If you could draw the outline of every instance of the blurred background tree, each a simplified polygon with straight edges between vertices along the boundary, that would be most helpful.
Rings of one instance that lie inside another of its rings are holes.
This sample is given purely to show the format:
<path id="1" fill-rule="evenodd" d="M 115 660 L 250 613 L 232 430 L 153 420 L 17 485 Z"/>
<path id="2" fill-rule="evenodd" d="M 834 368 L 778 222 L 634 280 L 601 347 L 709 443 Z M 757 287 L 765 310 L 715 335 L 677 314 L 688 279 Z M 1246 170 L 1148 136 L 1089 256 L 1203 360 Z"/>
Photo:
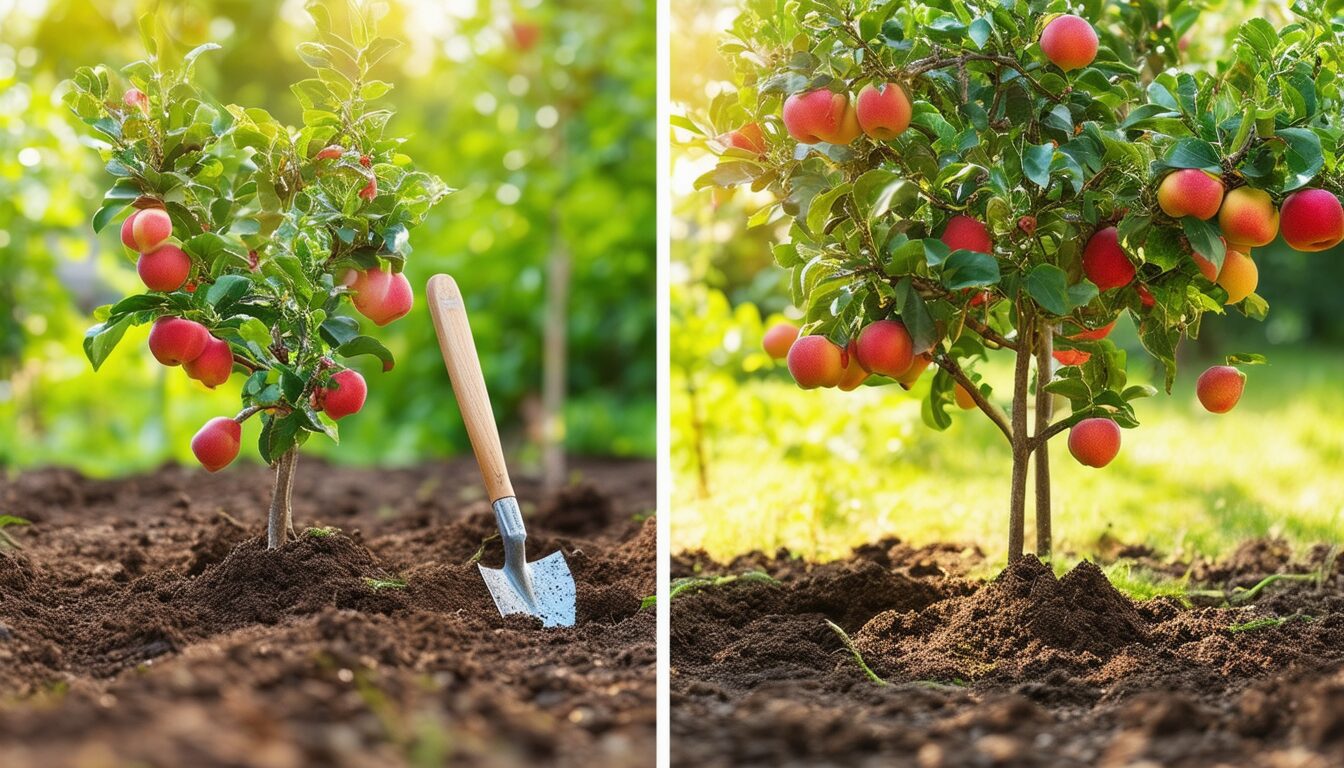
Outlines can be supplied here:
<path id="1" fill-rule="evenodd" d="M 672 5 L 672 216 L 671 234 L 673 549 L 704 548 L 723 559 L 750 549 L 785 548 L 806 557 L 842 557 L 853 546 L 891 534 L 920 543 L 937 540 L 995 544 L 1007 534 L 998 514 L 1006 453 L 988 419 L 962 415 L 944 436 L 922 426 L 919 384 L 908 396 L 895 387 L 805 391 L 797 389 L 782 362 L 772 362 L 760 348 L 763 332 L 775 320 L 802 316 L 789 302 L 788 273 L 775 267 L 771 247 L 786 235 L 782 220 L 749 226 L 750 217 L 772 200 L 768 192 L 694 190 L 694 180 L 714 167 L 719 158 L 676 126 L 676 115 L 732 114 L 737 92 L 732 61 L 718 48 L 744 5 L 774 10 L 772 0 L 680 0 Z M 1338 382 L 1344 375 L 1344 320 L 1337 287 L 1344 283 L 1344 246 L 1319 254 L 1296 253 L 1279 240 L 1254 252 L 1261 273 L 1257 290 L 1274 308 L 1263 324 L 1233 313 L 1205 326 L 1197 344 L 1182 345 L 1183 372 L 1172 396 L 1147 399 L 1137 408 L 1144 429 L 1126 436 L 1118 460 L 1102 472 L 1081 467 L 1064 455 L 1054 459 L 1056 523 L 1068 556 L 1105 556 L 1124 544 L 1143 544 L 1175 556 L 1218 553 L 1251 536 L 1282 535 L 1300 544 L 1344 539 L 1344 409 L 1339 409 Z M 1290 17 L 1287 0 L 1195 2 L 1204 10 L 1186 39 L 1182 66 L 1212 68 L 1240 22 L 1256 14 L 1282 29 Z M 1201 367 L 1234 350 L 1267 353 L 1272 365 L 1250 369 L 1246 395 L 1233 418 L 1208 415 L 1195 401 L 1192 387 Z M 1127 319 L 1111 337 L 1137 361 L 1148 359 Z M 981 370 L 990 381 L 1008 383 L 1012 366 L 997 358 Z M 1130 365 L 1133 379 L 1153 384 L 1155 372 Z M 1172 13 L 1189 11 L 1191 4 L 1171 3 Z"/>
<path id="2" fill-rule="evenodd" d="M 388 100 L 397 132 L 411 136 L 407 149 L 421 167 L 458 188 L 415 234 L 407 271 L 419 301 L 411 315 L 379 332 L 399 362 L 389 374 L 365 367 L 371 393 L 364 411 L 342 423 L 342 445 L 315 450 L 339 462 L 404 463 L 461 452 L 468 447 L 423 303 L 423 285 L 436 271 L 453 273 L 465 291 L 498 419 L 522 468 L 538 471 L 547 442 L 576 454 L 652 456 L 655 439 L 655 320 L 654 7 L 641 0 L 450 0 L 390 0 L 383 30 L 406 44 L 382 64 L 380 76 L 396 85 Z M 216 393 L 156 365 L 143 344 L 147 328 L 134 330 L 95 376 L 79 346 L 93 308 L 138 286 L 133 263 L 123 256 L 115 226 L 95 237 L 89 224 L 105 180 L 101 164 L 59 99 L 61 83 L 79 65 L 140 59 L 137 19 L 156 5 L 132 0 L 53 0 L 39 3 L 0 3 L 0 283 L 0 467 L 61 464 L 101 473 L 141 470 L 169 458 L 189 459 L 189 437 L 205 419 L 235 407 L 240 376 Z M 161 44 L 182 52 L 209 40 L 224 47 L 197 63 L 201 78 L 223 101 L 260 105 L 288 124 L 298 123 L 298 104 L 283 84 L 306 76 L 294 46 L 311 36 L 301 0 L 191 0 L 158 6 Z M 544 340 L 550 334 L 551 397 L 543 397 Z"/>

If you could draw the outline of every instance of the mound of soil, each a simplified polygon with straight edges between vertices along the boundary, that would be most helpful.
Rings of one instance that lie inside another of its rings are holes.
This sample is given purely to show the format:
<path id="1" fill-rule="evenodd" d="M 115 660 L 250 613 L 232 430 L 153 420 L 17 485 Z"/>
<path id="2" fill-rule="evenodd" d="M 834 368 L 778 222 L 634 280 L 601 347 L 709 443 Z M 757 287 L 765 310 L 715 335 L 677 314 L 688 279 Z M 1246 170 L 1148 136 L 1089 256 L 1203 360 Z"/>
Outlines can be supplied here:
<path id="1" fill-rule="evenodd" d="M 544 629 L 530 616 L 499 617 L 475 564 L 500 567 L 503 555 L 473 462 L 386 471 L 339 469 L 311 463 L 300 468 L 295 487 L 295 522 L 310 528 L 279 550 L 267 550 L 262 533 L 271 477 L 262 467 L 212 475 L 177 467 L 116 481 L 95 481 L 64 470 L 32 471 L 0 486 L 0 508 L 34 522 L 16 535 L 24 549 L 0 553 L 0 764 L 8 768 L 123 765 L 182 766 L 620 765 L 652 764 L 654 747 L 656 645 L 653 611 L 640 611 L 641 599 L 654 591 L 655 561 L 655 474 L 652 462 L 579 462 L 584 489 L 546 498 L 528 481 L 517 484 L 528 520 L 531 558 L 563 550 L 578 585 L 578 623 L 571 629 Z M 594 505 L 599 525 L 588 524 L 580 533 L 549 527 L 532 502 L 545 507 Z"/>
<path id="2" fill-rule="evenodd" d="M 1335 562 L 1323 583 L 1277 581 L 1245 607 L 1193 607 L 1168 597 L 1135 603 L 1115 589 L 1097 566 L 1085 562 L 1060 578 L 1034 558 L 1020 560 L 989 582 L 967 580 L 964 568 L 980 564 L 977 552 L 948 544 L 916 549 L 891 539 L 860 548 L 847 560 L 818 565 L 786 557 L 751 554 L 722 566 L 695 552 L 674 558 L 673 577 L 766 571 L 775 581 L 746 579 L 682 594 L 672 604 L 672 764 L 690 766 L 758 765 L 1069 766 L 1293 766 L 1323 768 L 1344 765 L 1344 574 Z M 1306 563 L 1291 563 L 1281 542 L 1249 542 L 1224 563 L 1184 564 L 1180 572 L 1210 574 L 1209 588 L 1248 586 L 1270 574 L 1251 564 L 1272 564 L 1273 572 L 1302 573 L 1326 564 L 1324 547 L 1314 550 Z M 854 648 L 886 685 L 871 680 L 826 621 L 836 622 L 851 636 Z M 966 566 L 948 555 L 963 552 Z"/>

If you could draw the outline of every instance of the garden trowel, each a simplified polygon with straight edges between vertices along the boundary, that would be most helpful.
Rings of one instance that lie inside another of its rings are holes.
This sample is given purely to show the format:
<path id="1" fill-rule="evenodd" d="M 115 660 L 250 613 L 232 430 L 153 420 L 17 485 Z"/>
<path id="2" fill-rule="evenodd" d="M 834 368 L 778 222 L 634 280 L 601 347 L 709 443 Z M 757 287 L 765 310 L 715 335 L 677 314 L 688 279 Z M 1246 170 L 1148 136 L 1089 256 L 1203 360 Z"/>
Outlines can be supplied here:
<path id="1" fill-rule="evenodd" d="M 479 570 L 501 615 L 525 613 L 541 618 L 544 626 L 572 626 L 575 620 L 576 598 L 575 583 L 562 552 L 558 551 L 540 560 L 528 563 L 525 549 L 526 533 L 521 513 L 509 478 L 497 429 L 461 293 L 452 277 L 441 273 L 430 279 L 427 288 L 429 306 L 453 389 L 494 510 L 505 551 L 505 563 L 502 569 L 488 568 L 478 563 Z"/>

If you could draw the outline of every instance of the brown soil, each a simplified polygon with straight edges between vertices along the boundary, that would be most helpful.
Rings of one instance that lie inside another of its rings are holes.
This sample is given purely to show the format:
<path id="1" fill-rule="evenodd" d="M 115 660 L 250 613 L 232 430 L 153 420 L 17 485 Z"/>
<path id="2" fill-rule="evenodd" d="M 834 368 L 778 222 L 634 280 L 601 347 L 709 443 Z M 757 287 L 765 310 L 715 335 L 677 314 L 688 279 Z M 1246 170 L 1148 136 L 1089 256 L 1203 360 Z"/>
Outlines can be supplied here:
<path id="1" fill-rule="evenodd" d="M 62 470 L 37 471 L 0 481 L 0 510 L 34 522 L 15 534 L 24 549 L 0 553 L 0 766 L 15 768 L 134 766 L 310 766 L 566 765 L 651 765 L 654 749 L 656 643 L 653 611 L 639 609 L 655 580 L 654 474 L 652 462 L 578 462 L 584 485 L 544 500 L 533 483 L 518 483 L 529 525 L 529 555 L 534 559 L 562 549 L 578 584 L 578 623 L 573 629 L 542 629 L 534 618 L 499 616 L 472 561 L 481 546 L 485 565 L 499 567 L 503 556 L 474 462 L 384 471 L 334 468 L 310 461 L 300 466 L 294 495 L 299 538 L 275 552 L 264 548 L 264 519 L 271 474 L 261 467 L 212 475 L 173 466 L 139 477 L 99 482 Z M 377 586 L 367 580 L 402 578 L 406 586 Z M 329 526 L 340 530 L 302 532 L 304 526 Z"/>
<path id="2" fill-rule="evenodd" d="M 814 766 L 818 765 L 947 766 L 1246 766 L 1314 768 L 1344 767 L 1344 571 L 1322 546 L 1298 563 L 1281 541 L 1251 541 L 1223 563 L 1161 564 L 1151 552 L 1135 552 L 1143 565 L 1198 575 L 1208 589 L 1249 587 L 1270 573 L 1327 573 L 1323 584 L 1279 581 L 1241 607 L 1192 607 L 1167 597 L 1135 603 L 1114 589 L 1098 567 L 1086 562 L 1059 578 L 1033 557 L 1017 563 L 988 583 L 967 579 L 965 569 L 984 562 L 979 552 L 945 545 L 916 549 L 891 540 L 861 548 L 847 560 L 821 565 L 755 553 L 721 565 L 695 553 L 674 558 L 673 577 L 766 571 L 777 581 L 743 580 L 681 594 L 672 603 L 672 746 L 674 766 Z M 885 686 L 870 680 L 825 621 L 840 625 Z M 1231 627 L 1274 617 L 1286 620 L 1233 632 Z"/>

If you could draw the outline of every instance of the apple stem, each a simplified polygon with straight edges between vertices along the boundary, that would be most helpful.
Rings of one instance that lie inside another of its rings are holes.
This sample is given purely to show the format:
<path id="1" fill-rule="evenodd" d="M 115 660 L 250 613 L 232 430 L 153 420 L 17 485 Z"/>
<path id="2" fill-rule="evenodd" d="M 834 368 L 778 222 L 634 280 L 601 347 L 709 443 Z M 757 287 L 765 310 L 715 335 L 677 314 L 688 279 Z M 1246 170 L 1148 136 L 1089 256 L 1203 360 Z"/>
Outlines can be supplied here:
<path id="1" fill-rule="evenodd" d="M 1044 561 L 1051 560 L 1052 550 L 1051 486 L 1049 463 L 1048 443 L 1043 440 L 1037 444 L 1034 458 L 1035 464 L 1036 546 L 1037 556 Z M 1037 352 L 1037 379 L 1035 431 L 1038 436 L 1044 434 L 1049 427 L 1052 415 L 1053 395 L 1045 389 L 1052 376 L 1052 353 L 1054 328 L 1046 322 L 1040 329 L 1040 337 Z"/>
<path id="2" fill-rule="evenodd" d="M 276 461 L 276 477 L 268 519 L 268 548 L 275 549 L 285 544 L 287 534 L 293 533 L 292 507 L 293 474 L 297 459 L 297 447 L 291 447 Z"/>

